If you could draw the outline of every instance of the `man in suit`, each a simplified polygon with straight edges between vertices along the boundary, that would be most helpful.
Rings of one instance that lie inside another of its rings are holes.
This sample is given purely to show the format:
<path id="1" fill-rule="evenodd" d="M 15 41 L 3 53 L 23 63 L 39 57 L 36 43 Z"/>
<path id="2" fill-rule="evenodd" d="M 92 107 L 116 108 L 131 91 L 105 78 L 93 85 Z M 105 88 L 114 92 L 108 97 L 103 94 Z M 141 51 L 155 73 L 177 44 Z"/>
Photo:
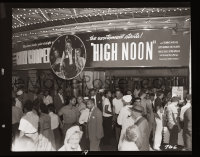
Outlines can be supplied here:
<path id="1" fill-rule="evenodd" d="M 57 114 L 59 110 L 63 107 L 65 103 L 63 93 L 63 91 L 60 87 L 57 91 L 57 93 L 54 97 L 54 103 L 56 111 Z"/>
<path id="2" fill-rule="evenodd" d="M 96 107 L 98 107 L 101 112 L 103 111 L 102 98 L 101 94 L 99 92 L 95 92 L 97 91 L 93 88 L 89 90 L 91 91 L 89 92 L 90 94 L 90 99 L 94 99 L 94 103 Z"/>
<path id="3" fill-rule="evenodd" d="M 102 139 L 104 135 L 103 128 L 103 123 L 102 112 L 96 107 L 95 106 L 94 101 L 93 99 L 89 99 L 87 102 L 87 108 L 90 110 L 88 118 L 88 133 L 90 144 L 90 151 L 100 151 L 100 147 L 99 146 L 101 139 L 101 137 Z"/>
<path id="4" fill-rule="evenodd" d="M 132 112 L 132 116 L 135 121 L 134 125 L 136 125 L 138 130 L 138 137 L 136 141 L 136 145 L 138 146 L 139 151 L 149 151 L 149 125 L 147 119 L 142 116 L 144 111 L 143 107 L 140 105 L 136 105 L 131 108 Z"/>
<path id="5" fill-rule="evenodd" d="M 184 145 L 186 150 L 188 151 L 192 151 L 192 106 L 186 110 L 184 114 L 184 120 L 183 135 Z"/>

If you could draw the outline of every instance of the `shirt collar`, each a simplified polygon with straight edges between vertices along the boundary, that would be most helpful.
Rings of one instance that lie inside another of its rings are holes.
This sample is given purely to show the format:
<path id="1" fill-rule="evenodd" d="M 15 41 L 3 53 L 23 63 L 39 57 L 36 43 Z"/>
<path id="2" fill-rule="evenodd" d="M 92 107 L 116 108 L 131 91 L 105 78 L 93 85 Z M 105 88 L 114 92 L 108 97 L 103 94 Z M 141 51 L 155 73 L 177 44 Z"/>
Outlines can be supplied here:
<path id="1" fill-rule="evenodd" d="M 88 111 L 92 112 L 94 110 L 95 106 L 90 110 Z"/>
<path id="2" fill-rule="evenodd" d="M 53 112 L 49 112 L 49 115 L 53 115 Z"/>
<path id="3" fill-rule="evenodd" d="M 143 117 L 141 116 L 140 116 L 136 118 L 135 122 L 136 122 L 141 118 Z"/>

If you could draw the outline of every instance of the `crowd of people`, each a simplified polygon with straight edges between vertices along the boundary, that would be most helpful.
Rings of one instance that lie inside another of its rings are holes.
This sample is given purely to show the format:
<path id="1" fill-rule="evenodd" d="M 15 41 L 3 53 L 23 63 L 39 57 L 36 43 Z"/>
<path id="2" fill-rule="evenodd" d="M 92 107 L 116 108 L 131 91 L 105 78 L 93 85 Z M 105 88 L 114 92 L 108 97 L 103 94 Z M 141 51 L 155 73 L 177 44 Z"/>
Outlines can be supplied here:
<path id="1" fill-rule="evenodd" d="M 163 143 L 170 145 L 174 149 L 178 147 L 180 138 L 183 138 L 183 146 L 182 150 L 192 151 L 192 119 L 191 112 L 192 108 L 191 101 L 191 95 L 186 92 L 184 95 L 184 100 L 181 100 L 180 97 L 172 95 L 171 91 L 166 92 L 164 89 L 140 89 L 128 90 L 124 93 L 118 89 L 114 91 L 100 89 L 102 90 L 91 89 L 87 97 L 77 96 L 79 97 L 65 97 L 62 89 L 58 89 L 55 95 L 50 95 L 49 90 L 33 93 L 20 89 L 15 93 L 13 93 L 12 104 L 12 151 L 79 151 L 83 150 L 96 151 L 101 151 L 101 145 L 113 145 L 113 136 L 116 143 L 115 151 L 161 151 Z"/>

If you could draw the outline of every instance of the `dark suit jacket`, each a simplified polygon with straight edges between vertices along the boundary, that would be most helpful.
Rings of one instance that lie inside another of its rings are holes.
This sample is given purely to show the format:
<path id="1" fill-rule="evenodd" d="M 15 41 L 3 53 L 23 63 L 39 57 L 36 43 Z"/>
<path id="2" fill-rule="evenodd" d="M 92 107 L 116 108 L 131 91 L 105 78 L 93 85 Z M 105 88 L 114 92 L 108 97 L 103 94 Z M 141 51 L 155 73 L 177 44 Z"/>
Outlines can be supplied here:
<path id="1" fill-rule="evenodd" d="M 155 118 L 152 106 L 152 104 L 150 100 L 147 100 L 147 107 L 146 105 L 147 113 L 147 119 L 150 125 L 152 125 L 155 123 Z M 152 126 L 150 126 L 150 127 L 151 127 Z"/>
<path id="2" fill-rule="evenodd" d="M 97 103 L 97 107 L 102 111 L 103 111 L 102 99 L 102 95 L 101 97 L 100 93 L 97 93 L 96 98 Z"/>
<path id="3" fill-rule="evenodd" d="M 139 150 L 142 151 L 149 151 L 149 128 L 148 121 L 143 117 L 142 117 L 134 124 L 138 126 L 138 139 L 136 141 L 136 145 L 137 145 Z M 137 123 L 138 122 L 140 123 Z"/>
<path id="4" fill-rule="evenodd" d="M 191 116 L 192 112 L 191 114 L 192 110 L 191 112 L 191 107 L 187 109 L 184 114 L 184 123 L 183 132 L 190 135 L 191 137 L 192 135 L 192 114 Z"/>
<path id="5" fill-rule="evenodd" d="M 186 149 L 188 150 L 192 150 L 192 111 L 191 107 L 187 109 L 184 114 L 184 123 L 183 134 L 184 144 Z"/>
<path id="6" fill-rule="evenodd" d="M 61 100 L 60 96 L 57 94 L 54 96 L 54 105 L 57 113 L 60 109 L 64 106 L 64 105 Z M 64 99 L 64 96 L 63 97 Z"/>
<path id="7" fill-rule="evenodd" d="M 96 103 L 98 104 L 96 104 L 98 108 L 99 108 L 101 112 L 103 111 L 102 98 L 102 97 L 99 92 L 98 94 L 97 92 L 96 97 Z M 91 99 L 91 96 L 90 97 Z"/>
<path id="8" fill-rule="evenodd" d="M 89 120 L 88 121 L 88 129 L 89 137 L 90 141 L 93 141 L 97 139 L 101 139 L 104 135 L 103 129 L 103 125 L 102 112 L 96 107 L 95 107 L 92 112 Z"/>

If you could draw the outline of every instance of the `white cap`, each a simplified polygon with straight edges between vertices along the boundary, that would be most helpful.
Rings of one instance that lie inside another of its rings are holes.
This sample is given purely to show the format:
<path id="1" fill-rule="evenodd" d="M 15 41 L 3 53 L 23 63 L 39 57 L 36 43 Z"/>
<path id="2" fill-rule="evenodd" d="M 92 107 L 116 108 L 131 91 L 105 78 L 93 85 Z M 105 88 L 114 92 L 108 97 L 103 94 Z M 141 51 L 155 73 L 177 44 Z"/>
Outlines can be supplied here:
<path id="1" fill-rule="evenodd" d="M 124 97 L 123 95 L 123 100 L 128 103 L 131 102 L 132 98 L 132 96 L 130 95 L 125 95 Z"/>
<path id="2" fill-rule="evenodd" d="M 17 94 L 19 96 L 23 94 L 23 92 L 24 91 L 21 90 L 17 91 L 16 95 Z"/>
<path id="3" fill-rule="evenodd" d="M 73 126 L 67 130 L 65 139 L 65 143 L 68 143 L 68 141 L 72 135 L 76 132 L 83 132 L 81 131 L 79 126 Z"/>

